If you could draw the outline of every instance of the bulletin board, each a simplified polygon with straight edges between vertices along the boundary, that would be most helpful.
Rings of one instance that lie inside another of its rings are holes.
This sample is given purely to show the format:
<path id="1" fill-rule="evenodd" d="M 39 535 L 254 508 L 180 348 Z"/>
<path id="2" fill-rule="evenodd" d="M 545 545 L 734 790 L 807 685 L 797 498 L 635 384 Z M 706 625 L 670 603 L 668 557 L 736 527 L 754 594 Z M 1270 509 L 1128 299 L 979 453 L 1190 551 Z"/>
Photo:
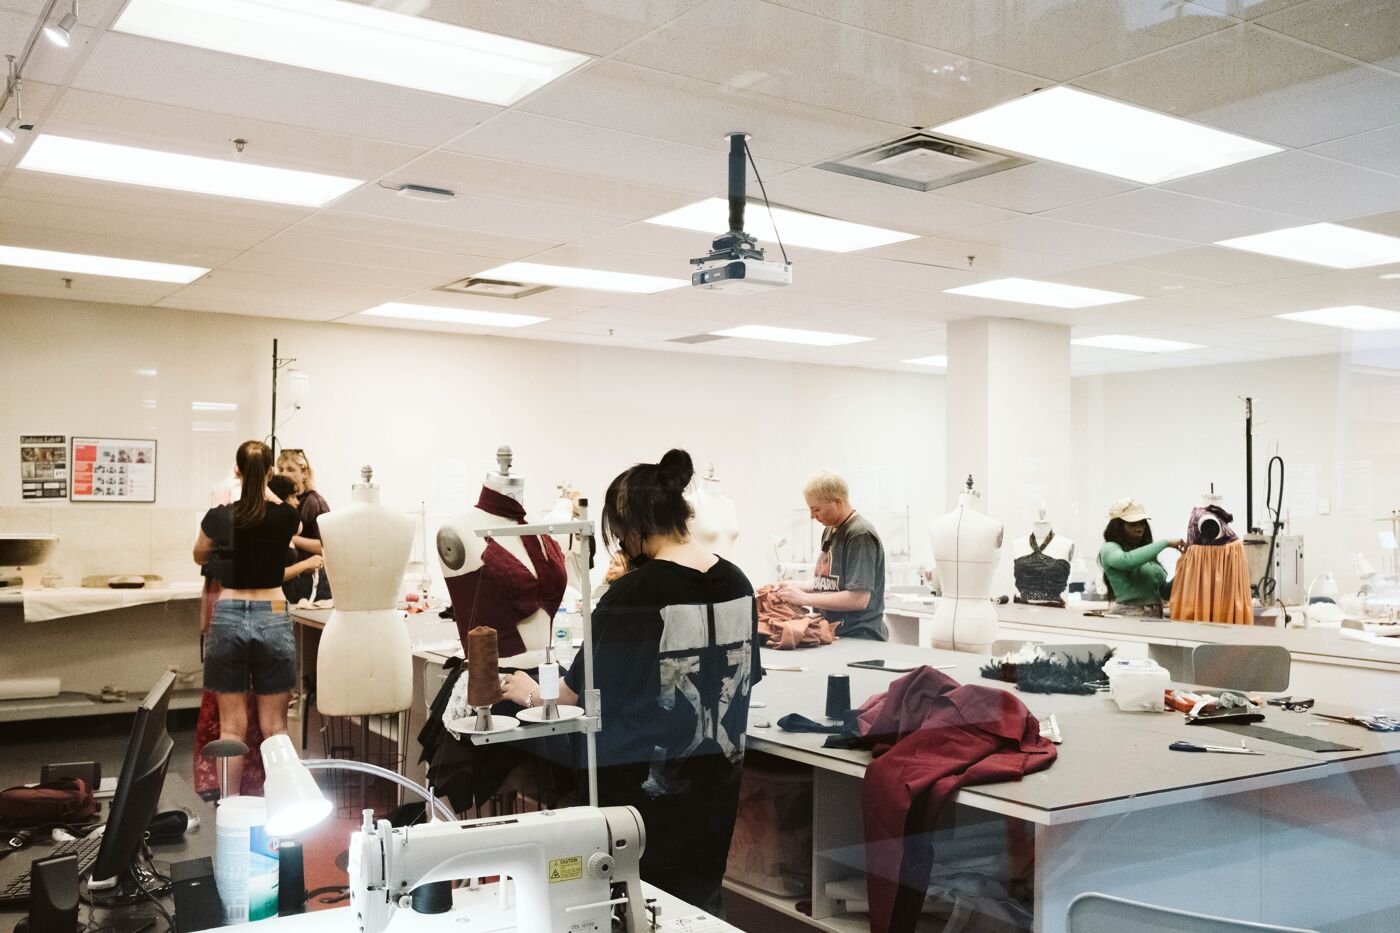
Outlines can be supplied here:
<path id="1" fill-rule="evenodd" d="M 83 437 L 74 436 L 71 441 L 70 469 L 71 473 L 70 502 L 156 502 L 157 444 L 154 439 L 130 439 Z"/>

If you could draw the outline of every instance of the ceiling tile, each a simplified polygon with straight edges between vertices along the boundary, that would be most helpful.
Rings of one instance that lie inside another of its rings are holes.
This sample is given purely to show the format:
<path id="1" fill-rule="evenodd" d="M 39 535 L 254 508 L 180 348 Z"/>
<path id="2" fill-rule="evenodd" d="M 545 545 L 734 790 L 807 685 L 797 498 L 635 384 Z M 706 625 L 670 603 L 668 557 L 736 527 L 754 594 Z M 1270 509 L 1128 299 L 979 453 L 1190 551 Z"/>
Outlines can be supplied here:
<path id="1" fill-rule="evenodd" d="M 520 238 L 541 239 L 561 243 L 604 232 L 621 225 L 622 221 L 615 217 L 542 208 L 472 197 L 459 197 L 449 202 L 427 202 L 401 197 L 389 190 L 369 184 L 336 201 L 337 212 L 359 214 L 402 221 L 427 223 Z"/>
<path id="2" fill-rule="evenodd" d="M 1151 53 L 1231 25 L 1235 21 L 1200 3 L 1124 2 L 1120 0 L 1043 0 L 1037 3 L 989 3 L 984 0 L 948 0 L 935 4 L 903 2 L 852 3 L 847 0 L 775 0 L 783 5 L 1031 74 L 1064 80 Z"/>
<path id="3" fill-rule="evenodd" d="M 527 3 L 504 3 L 499 0 L 415 0 L 387 3 L 383 0 L 356 0 L 374 6 L 388 6 L 429 18 L 515 38 L 594 55 L 606 55 L 702 4 L 707 0 L 649 0 L 645 3 L 619 3 L 614 0 L 531 0 Z"/>
<path id="4" fill-rule="evenodd" d="M 165 217 L 216 223 L 250 224 L 286 227 L 312 215 L 314 208 L 285 205 L 77 178 L 19 169 L 9 173 L 0 189 L 0 196 L 17 200 Z"/>
<path id="5" fill-rule="evenodd" d="M 1400 72 L 1400 6 L 1389 0 L 1310 0 L 1256 19 L 1260 26 L 1342 54 L 1352 58 L 1377 64 Z"/>
<path id="6" fill-rule="evenodd" d="M 1042 81 L 1038 78 L 777 6 L 745 0 L 714 0 L 617 53 L 616 59 L 732 87 L 907 126 L 927 126 L 970 113 L 1034 90 Z M 715 23 L 742 23 L 742 29 L 716 29 Z"/>
<path id="7" fill-rule="evenodd" d="M 1088 264 L 1080 258 L 1014 249 L 952 237 L 926 237 L 881 247 L 865 254 L 888 260 L 929 266 L 957 272 L 970 272 L 979 280 L 991 276 L 1031 277 L 1078 267 Z"/>
<path id="8" fill-rule="evenodd" d="M 1292 214 L 1315 220 L 1330 221 L 1400 209 L 1400 177 L 1376 172 L 1295 150 L 1175 181 L 1162 187 L 1185 193 L 1260 209 Z"/>
<path id="9" fill-rule="evenodd" d="M 426 273 L 440 276 L 444 282 L 463 277 L 498 263 L 496 259 L 476 255 L 455 253 L 439 250 L 416 249 L 360 240 L 317 235 L 307 226 L 289 231 L 260 245 L 257 251 L 273 257 L 356 264 Z"/>
<path id="10" fill-rule="evenodd" d="M 1307 0 L 1194 0 L 1199 5 L 1244 20 L 1255 19 L 1306 1 Z"/>
<path id="11" fill-rule="evenodd" d="M 343 289 L 348 286 L 367 285 L 402 291 L 415 291 L 434 288 L 444 284 L 447 276 L 437 273 L 388 268 L 384 266 L 350 262 L 316 260 L 257 251 L 249 251 L 219 267 L 218 273 L 237 272 L 256 273 L 274 279 L 295 279 L 329 289 Z"/>
<path id="12" fill-rule="evenodd" d="M 72 253 L 200 266 L 214 268 L 239 254 L 239 249 L 202 246 L 168 240 L 142 240 L 123 232 L 102 233 L 65 230 L 11 223 L 7 220 L 0 228 L 0 241 L 7 245 Z"/>
<path id="13" fill-rule="evenodd" d="M 1217 283 L 1202 279 L 1170 274 L 1119 264 L 1100 264 L 1042 276 L 1043 280 L 1062 284 L 1113 291 L 1147 297 L 1167 297 L 1185 292 L 1193 292 L 1217 287 Z"/>
<path id="14" fill-rule="evenodd" d="M 184 108 L 71 88 L 65 93 L 43 122 L 43 132 L 104 142 L 364 179 L 375 179 L 425 152 L 421 148 L 208 111 Z M 240 155 L 232 140 L 245 139 L 247 144 Z"/>
<path id="15" fill-rule="evenodd" d="M 1086 201 L 1095 200 L 1134 189 L 1136 185 L 1131 182 L 1052 163 L 1040 162 L 1007 170 L 939 189 L 937 194 L 950 198 L 967 200 L 1024 213 L 1037 213 Z"/>
<path id="16" fill-rule="evenodd" d="M 153 307 L 253 316 L 261 316 L 308 321 L 329 321 L 361 309 L 361 303 L 351 300 L 324 301 L 314 304 L 289 300 L 254 292 L 243 292 L 211 288 L 191 293 L 188 288 L 179 296 L 166 297 L 154 303 Z M 204 297 L 205 294 L 221 297 Z"/>
<path id="17" fill-rule="evenodd" d="M 238 250 L 251 248 L 281 230 L 283 225 L 261 224 L 241 224 L 189 219 L 158 214 L 145 214 L 134 211 L 121 211 L 41 200 L 23 200 L 0 197 L 0 215 L 5 221 L 4 231 L 13 225 L 107 236 L 131 237 L 136 239 Z M 0 239 L 7 237 L 5 232 L 0 232 Z"/>
<path id="18" fill-rule="evenodd" d="M 906 128 L 663 72 L 615 62 L 601 62 L 576 75 L 544 89 L 517 106 L 521 110 L 680 143 L 728 151 L 727 134 L 738 130 L 751 134 L 751 147 L 756 156 L 801 164 L 813 164 L 899 135 Z"/>
<path id="19" fill-rule="evenodd" d="M 182 288 L 179 284 L 126 279 L 0 266 L 0 293 L 88 301 L 111 301 L 123 304 L 147 305 Z M 64 278 L 70 279 L 71 283 L 65 283 Z"/>
<path id="20" fill-rule="evenodd" d="M 501 109 L 493 106 L 433 94 L 116 33 L 105 34 L 73 83 L 78 88 L 157 102 L 196 111 L 209 111 L 336 133 L 390 141 L 410 146 L 433 147 L 455 136 Z"/>
<path id="21" fill-rule="evenodd" d="M 640 219 L 669 211 L 695 201 L 693 196 L 678 191 L 632 184 L 504 161 L 438 151 L 425 156 L 385 179 L 385 183 L 412 183 L 454 190 L 458 197 L 489 199 L 581 213 L 593 213 L 629 219 Z"/>
<path id="22" fill-rule="evenodd" d="M 1304 218 L 1259 210 L 1155 188 L 1142 188 L 1130 192 L 1054 210 L 1042 215 L 1049 218 L 1201 243 L 1212 243 L 1223 239 L 1259 233 L 1308 223 Z"/>
<path id="23" fill-rule="evenodd" d="M 1313 146 L 1308 151 L 1319 155 L 1375 170 L 1400 175 L 1400 125 L 1397 125 Z"/>
<path id="24" fill-rule="evenodd" d="M 1260 140 L 1299 148 L 1396 123 L 1394 102 L 1400 94 L 1400 76 L 1360 65 L 1247 23 L 1075 81 L 1080 87 L 1168 114 L 1188 118 Z"/>
<path id="25" fill-rule="evenodd" d="M 1182 241 L 1047 219 L 1042 215 L 1017 218 L 959 232 L 958 238 L 975 243 L 984 243 L 998 247 L 1065 256 L 1100 262 L 1110 262 L 1177 249 L 1185 245 Z"/>
<path id="26" fill-rule="evenodd" d="M 554 242 L 547 240 L 506 236 L 478 231 L 462 230 L 447 226 L 393 221 L 362 215 L 323 211 L 296 226 L 297 233 L 412 250 L 426 250 L 507 259 L 519 259 L 550 247 Z"/>
<path id="27" fill-rule="evenodd" d="M 497 159 L 700 194 L 723 193 L 726 185 L 726 156 L 712 146 L 701 148 L 512 110 L 485 122 L 447 145 L 446 149 Z M 796 166 L 758 157 L 759 170 L 767 181 Z"/>
<path id="28" fill-rule="evenodd" d="M 854 222 L 925 235 L 943 233 L 984 225 L 1016 216 L 1007 210 L 944 197 L 932 192 L 921 192 L 815 168 L 801 168 L 767 182 L 769 196 L 778 204 Z M 761 205 L 750 205 L 750 210 L 762 210 Z"/>
<path id="29" fill-rule="evenodd" d="M 1261 283 L 1259 287 L 1277 295 L 1289 304 L 1280 311 L 1306 310 L 1315 308 L 1354 305 L 1365 305 L 1400 310 L 1400 281 L 1382 279 L 1372 270 L 1340 270 L 1318 271 L 1314 266 L 1314 274 L 1291 278 L 1284 281 Z"/>
<path id="30" fill-rule="evenodd" d="M 1238 285 L 1308 274 L 1317 270 L 1315 266 L 1274 257 L 1216 246 L 1201 246 L 1172 252 L 1138 257 L 1124 262 L 1123 265 L 1184 277 L 1197 278 L 1228 285 Z"/>

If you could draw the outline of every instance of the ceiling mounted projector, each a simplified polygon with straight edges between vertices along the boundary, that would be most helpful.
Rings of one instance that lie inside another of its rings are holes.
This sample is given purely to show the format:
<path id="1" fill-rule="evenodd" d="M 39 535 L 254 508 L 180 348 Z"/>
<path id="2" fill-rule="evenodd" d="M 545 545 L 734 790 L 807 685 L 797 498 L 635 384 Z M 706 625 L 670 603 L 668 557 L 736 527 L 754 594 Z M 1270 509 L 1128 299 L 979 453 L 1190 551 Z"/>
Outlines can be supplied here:
<path id="1" fill-rule="evenodd" d="M 792 281 L 792 268 L 785 255 L 783 262 L 765 261 L 763 249 L 757 246 L 757 240 L 743 230 L 746 195 L 745 157 L 748 152 L 745 133 L 730 133 L 730 145 L 728 183 L 729 230 L 715 239 L 708 255 L 690 260 L 691 265 L 701 267 L 690 276 L 692 286 L 736 294 L 742 294 L 790 285 Z"/>

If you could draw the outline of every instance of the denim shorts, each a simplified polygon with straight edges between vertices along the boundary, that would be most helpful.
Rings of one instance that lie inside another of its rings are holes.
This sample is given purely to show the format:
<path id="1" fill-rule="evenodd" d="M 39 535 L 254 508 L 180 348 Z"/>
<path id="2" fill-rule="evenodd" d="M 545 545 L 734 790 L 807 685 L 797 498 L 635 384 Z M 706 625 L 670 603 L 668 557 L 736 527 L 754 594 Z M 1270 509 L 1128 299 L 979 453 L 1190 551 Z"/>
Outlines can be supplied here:
<path id="1" fill-rule="evenodd" d="M 214 604 L 210 631 L 205 641 L 204 662 L 204 689 L 222 693 L 245 693 L 249 688 L 250 676 L 253 692 L 262 696 L 292 691 L 296 681 L 296 654 L 291 621 L 284 602 L 221 599 Z"/>

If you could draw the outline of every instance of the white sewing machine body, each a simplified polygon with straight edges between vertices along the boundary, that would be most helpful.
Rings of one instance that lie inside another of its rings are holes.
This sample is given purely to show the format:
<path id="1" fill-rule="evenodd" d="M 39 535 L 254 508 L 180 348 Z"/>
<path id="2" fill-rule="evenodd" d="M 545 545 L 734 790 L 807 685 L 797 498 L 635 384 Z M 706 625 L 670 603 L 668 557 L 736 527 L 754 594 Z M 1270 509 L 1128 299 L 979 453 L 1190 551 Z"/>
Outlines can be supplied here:
<path id="1" fill-rule="evenodd" d="M 508 876 L 514 881 L 516 929 L 522 933 L 610 933 L 615 885 L 620 885 L 626 933 L 643 933 L 645 913 L 639 861 L 645 848 L 645 833 L 639 813 L 632 807 L 575 807 L 506 817 L 451 822 L 441 821 L 393 829 L 386 819 L 373 826 L 368 810 L 363 827 L 352 835 L 349 853 L 351 912 L 361 933 L 383 933 L 398 909 L 411 909 L 409 895 L 414 888 L 429 883 L 495 875 Z"/>

